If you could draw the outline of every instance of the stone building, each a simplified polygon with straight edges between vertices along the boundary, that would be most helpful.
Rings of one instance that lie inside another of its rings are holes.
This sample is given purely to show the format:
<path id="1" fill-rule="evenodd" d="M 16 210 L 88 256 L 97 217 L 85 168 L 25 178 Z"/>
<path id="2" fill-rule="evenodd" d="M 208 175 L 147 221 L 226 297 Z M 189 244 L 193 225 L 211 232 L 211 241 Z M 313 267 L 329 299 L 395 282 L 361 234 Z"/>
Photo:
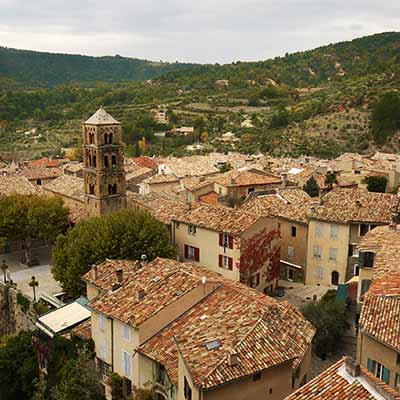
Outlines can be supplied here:
<path id="1" fill-rule="evenodd" d="M 88 210 L 92 215 L 100 215 L 119 210 L 120 209 L 126 207 L 125 175 L 123 164 L 123 146 L 121 134 L 121 124 L 116 120 L 101 107 L 96 113 L 89 118 L 83 125 L 84 179 L 85 199 L 85 203 Z"/>

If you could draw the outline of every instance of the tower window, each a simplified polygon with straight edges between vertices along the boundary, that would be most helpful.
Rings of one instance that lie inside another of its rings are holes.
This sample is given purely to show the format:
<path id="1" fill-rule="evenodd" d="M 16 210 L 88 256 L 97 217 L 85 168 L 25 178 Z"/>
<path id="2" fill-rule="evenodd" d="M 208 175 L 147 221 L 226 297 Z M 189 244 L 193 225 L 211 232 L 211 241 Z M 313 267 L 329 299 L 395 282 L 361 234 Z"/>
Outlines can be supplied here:
<path id="1" fill-rule="evenodd" d="M 117 184 L 109 184 L 108 187 L 108 194 L 110 195 L 117 194 Z"/>
<path id="2" fill-rule="evenodd" d="M 93 167 L 96 168 L 96 155 L 93 155 L 92 164 L 93 162 Z"/>
<path id="3" fill-rule="evenodd" d="M 104 133 L 104 143 L 107 144 L 108 144 L 108 134 L 106 133 Z"/>
<path id="4" fill-rule="evenodd" d="M 89 143 L 92 144 L 94 143 L 94 133 L 89 133 Z"/>
<path id="5" fill-rule="evenodd" d="M 116 167 L 117 163 L 117 160 L 116 155 L 112 155 L 112 166 L 113 168 Z"/>
<path id="6" fill-rule="evenodd" d="M 110 133 L 109 136 L 108 140 L 109 139 L 108 143 L 111 144 L 113 143 L 113 133 Z"/>
<path id="7" fill-rule="evenodd" d="M 88 161 L 89 167 L 92 167 L 92 157 L 90 153 L 88 156 Z"/>
<path id="8" fill-rule="evenodd" d="M 107 169 L 109 166 L 109 162 L 108 157 L 106 154 L 104 157 L 104 165 Z"/>
<path id="9" fill-rule="evenodd" d="M 95 185 L 93 184 L 89 184 L 89 194 L 94 195 L 95 193 Z"/>

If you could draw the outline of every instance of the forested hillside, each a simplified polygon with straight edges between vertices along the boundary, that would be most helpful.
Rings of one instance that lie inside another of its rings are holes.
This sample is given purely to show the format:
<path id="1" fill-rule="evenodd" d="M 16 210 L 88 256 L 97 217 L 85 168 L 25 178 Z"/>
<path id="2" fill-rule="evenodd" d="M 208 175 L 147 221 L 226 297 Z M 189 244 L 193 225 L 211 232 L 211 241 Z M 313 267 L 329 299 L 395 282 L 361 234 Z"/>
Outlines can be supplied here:
<path id="1" fill-rule="evenodd" d="M 13 79 L 17 83 L 32 86 L 51 86 L 70 82 L 91 83 L 98 81 L 110 82 L 133 81 L 138 81 L 152 79 L 170 71 L 186 68 L 190 66 L 189 64 L 152 62 L 150 61 L 118 56 L 93 57 L 78 55 L 60 54 L 11 49 L 12 48 L 0 47 L 0 78 L 5 77 Z"/>

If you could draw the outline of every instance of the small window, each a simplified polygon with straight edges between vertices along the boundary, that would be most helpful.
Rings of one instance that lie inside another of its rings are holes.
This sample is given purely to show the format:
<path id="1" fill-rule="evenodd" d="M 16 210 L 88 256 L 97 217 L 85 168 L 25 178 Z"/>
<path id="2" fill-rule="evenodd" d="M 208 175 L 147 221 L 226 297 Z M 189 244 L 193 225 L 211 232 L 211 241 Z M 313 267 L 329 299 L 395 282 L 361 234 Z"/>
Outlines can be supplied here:
<path id="1" fill-rule="evenodd" d="M 223 235 L 223 247 L 228 247 L 229 245 L 229 235 L 225 233 Z"/>
<path id="2" fill-rule="evenodd" d="M 255 190 L 255 188 L 253 187 L 249 188 L 248 189 L 248 194 L 250 194 L 254 192 Z"/>
<path id="3" fill-rule="evenodd" d="M 36 182 L 37 185 L 40 186 L 42 185 L 42 180 L 41 179 L 37 179 Z"/>
<path id="4" fill-rule="evenodd" d="M 106 323 L 105 316 L 102 314 L 100 314 L 99 317 L 99 326 L 101 331 L 104 332 Z"/>
<path id="5" fill-rule="evenodd" d="M 400 353 L 397 353 L 396 362 L 398 364 L 400 364 Z"/>
<path id="6" fill-rule="evenodd" d="M 294 247 L 290 246 L 288 246 L 288 258 L 290 259 L 294 259 Z"/>
<path id="7" fill-rule="evenodd" d="M 184 379 L 184 398 L 187 400 L 192 400 L 192 390 L 185 376 Z"/>
<path id="8" fill-rule="evenodd" d="M 189 225 L 188 228 L 188 234 L 194 236 L 196 236 L 197 230 L 195 225 Z"/>
<path id="9" fill-rule="evenodd" d="M 367 224 L 360 224 L 359 229 L 359 236 L 364 236 L 369 232 L 370 228 L 371 227 Z"/>
<path id="10" fill-rule="evenodd" d="M 331 240 L 337 240 L 338 236 L 338 233 L 339 229 L 338 225 L 330 225 L 330 236 Z"/>
<path id="11" fill-rule="evenodd" d="M 292 226 L 291 229 L 291 235 L 292 237 L 296 237 L 297 235 L 297 228 L 294 226 Z"/>
<path id="12" fill-rule="evenodd" d="M 337 259 L 338 249 L 336 248 L 330 248 L 329 251 L 329 259 L 332 261 L 336 261 Z"/>
<path id="13" fill-rule="evenodd" d="M 319 258 L 321 258 L 322 254 L 322 251 L 321 246 L 317 245 L 314 245 L 314 257 Z"/>
<path id="14" fill-rule="evenodd" d="M 130 354 L 124 351 L 122 351 L 122 369 L 125 376 L 129 377 L 131 374 L 131 358 Z"/>
<path id="15" fill-rule="evenodd" d="M 122 336 L 125 340 L 130 341 L 130 329 L 129 325 L 125 324 L 123 324 L 122 327 Z"/>
<path id="16" fill-rule="evenodd" d="M 208 342 L 205 344 L 206 348 L 208 351 L 218 349 L 221 345 L 221 343 L 219 339 L 215 340 Z"/>
<path id="17" fill-rule="evenodd" d="M 175 226 L 177 230 L 178 229 L 180 228 L 180 222 L 175 222 Z"/>
<path id="18" fill-rule="evenodd" d="M 315 231 L 315 235 L 318 237 L 322 237 L 323 235 L 323 224 L 319 222 L 317 222 L 316 225 Z"/>
<path id="19" fill-rule="evenodd" d="M 253 380 L 254 382 L 257 381 L 261 380 L 262 375 L 261 372 L 260 372 L 253 374 Z"/>
<path id="20" fill-rule="evenodd" d="M 117 157 L 114 155 L 112 155 L 111 163 L 113 168 L 115 168 L 117 164 Z"/>

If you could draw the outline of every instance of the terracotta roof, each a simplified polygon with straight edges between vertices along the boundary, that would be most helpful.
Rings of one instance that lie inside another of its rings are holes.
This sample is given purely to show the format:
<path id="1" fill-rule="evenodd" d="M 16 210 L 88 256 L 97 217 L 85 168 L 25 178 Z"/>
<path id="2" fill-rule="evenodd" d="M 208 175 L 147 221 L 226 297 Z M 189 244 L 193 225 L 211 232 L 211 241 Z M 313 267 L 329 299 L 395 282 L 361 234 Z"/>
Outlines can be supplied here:
<path id="1" fill-rule="evenodd" d="M 84 202 L 84 186 L 83 179 L 72 175 L 61 175 L 61 176 L 42 186 L 44 189 L 53 193 L 72 198 Z"/>
<path id="2" fill-rule="evenodd" d="M 249 170 L 233 170 L 226 173 L 218 175 L 214 177 L 214 181 L 218 184 L 228 187 L 250 186 L 255 185 L 278 185 L 282 183 L 282 179 L 274 175 L 268 174 L 261 171 Z"/>
<path id="3" fill-rule="evenodd" d="M 200 388 L 209 388 L 220 385 L 241 377 L 246 376 L 282 363 L 293 361 L 293 369 L 297 368 L 309 347 L 315 331 L 295 307 L 286 302 L 280 302 L 246 286 L 223 278 L 213 273 L 215 281 L 222 283 L 213 292 L 198 303 L 174 322 L 144 343 L 137 350 L 164 365 L 171 380 L 177 384 L 178 372 L 178 351 L 182 355 L 196 386 Z M 228 366 L 228 354 L 235 352 L 238 357 L 238 365 Z M 181 264 L 183 270 L 189 274 L 202 269 L 188 264 Z M 205 344 L 214 340 L 220 341 L 220 348 L 208 351 Z"/>
<path id="4" fill-rule="evenodd" d="M 276 190 L 276 193 L 252 198 L 243 204 L 242 208 L 248 212 L 267 217 L 267 216 L 282 218 L 302 223 L 307 225 L 308 220 L 307 218 L 312 206 L 315 205 L 315 200 L 311 198 L 307 193 L 302 190 L 297 188 L 291 189 L 282 189 Z"/>
<path id="5" fill-rule="evenodd" d="M 36 193 L 35 188 L 29 181 L 26 177 L 22 176 L 6 176 L 0 175 L 0 195 L 6 195 L 17 194 L 30 195 Z"/>
<path id="6" fill-rule="evenodd" d="M 360 318 L 360 325 L 363 332 L 373 337 L 400 352 L 400 272 L 399 265 L 400 243 L 400 233 L 399 229 L 392 229 L 386 226 L 384 227 L 378 227 L 368 233 L 362 241 L 359 247 L 366 251 L 370 250 L 376 252 L 372 283 L 367 293 L 364 298 L 364 302 Z"/>
<path id="7" fill-rule="evenodd" d="M 129 181 L 136 180 L 138 181 L 143 180 L 153 174 L 153 170 L 149 168 L 145 167 L 142 167 L 135 165 L 135 168 L 130 170 L 126 172 L 126 179 L 127 183 Z"/>
<path id="8" fill-rule="evenodd" d="M 179 183 L 179 179 L 173 174 L 156 174 L 146 179 L 145 182 L 148 184 L 157 184 L 168 183 L 172 183 L 176 182 L 177 184 Z"/>
<path id="9" fill-rule="evenodd" d="M 197 226 L 207 228 L 216 231 L 229 233 L 233 235 L 239 235 L 255 223 L 260 217 L 254 214 L 248 213 L 241 210 L 218 206 L 213 206 L 203 203 L 193 203 L 191 209 L 184 212 L 175 218 L 176 221 L 182 222 L 188 224 L 192 224 Z"/>
<path id="10" fill-rule="evenodd" d="M 85 124 L 96 125 L 102 125 L 121 124 L 116 120 L 108 113 L 101 107 L 89 118 L 89 119 L 85 121 Z"/>
<path id="11" fill-rule="evenodd" d="M 27 167 L 30 168 L 42 168 L 59 167 L 59 161 L 55 159 L 50 159 L 46 157 L 39 159 L 30 161 L 27 163 Z"/>
<path id="12" fill-rule="evenodd" d="M 82 278 L 85 281 L 95 286 L 104 291 L 108 291 L 112 289 L 112 285 L 118 282 L 117 277 L 116 271 L 122 270 L 122 282 L 125 283 L 130 281 L 131 279 L 141 267 L 140 262 L 135 260 L 109 260 L 107 259 L 93 268 L 85 274 Z"/>
<path id="13" fill-rule="evenodd" d="M 391 222 L 391 205 L 393 196 L 385 193 L 374 193 L 358 188 L 343 188 L 337 187 L 332 190 L 323 197 L 323 205 L 316 207 L 314 211 L 310 214 L 310 218 L 340 223 L 359 222 L 363 222 L 387 224 Z"/>
<path id="14" fill-rule="evenodd" d="M 91 339 L 91 319 L 88 319 L 77 326 L 71 330 L 71 334 L 73 334 L 83 339 L 87 340 Z"/>
<path id="15" fill-rule="evenodd" d="M 84 164 L 80 162 L 69 162 L 63 166 L 64 171 L 67 171 L 74 174 L 79 172 L 83 170 Z"/>
<path id="16" fill-rule="evenodd" d="M 139 156 L 141 157 L 136 157 L 131 159 L 133 162 L 134 163 L 139 166 L 149 168 L 153 170 L 156 170 L 158 166 L 157 162 L 152 158 L 144 156 Z"/>
<path id="17" fill-rule="evenodd" d="M 199 196 L 199 201 L 205 203 L 209 204 L 214 205 L 214 206 L 218 204 L 218 199 L 219 195 L 216 192 L 212 191 L 212 192 Z"/>
<path id="18" fill-rule="evenodd" d="M 146 195 L 142 195 L 130 192 L 128 192 L 127 197 L 128 207 L 139 207 L 145 209 L 158 220 L 168 225 L 172 223 L 172 220 L 178 218 L 179 215 L 187 210 L 187 206 L 186 203 L 163 193 L 158 193 L 152 192 Z"/>
<path id="19" fill-rule="evenodd" d="M 85 204 L 69 198 L 67 197 L 63 197 L 64 204 L 69 210 L 69 218 L 71 222 L 75 224 L 90 217 L 90 213 L 88 209 L 86 208 Z"/>
<path id="20" fill-rule="evenodd" d="M 61 168 L 55 167 L 57 168 L 43 167 L 41 168 L 36 168 L 24 169 L 18 172 L 18 174 L 20 174 L 24 176 L 29 180 L 44 179 L 54 179 L 58 177 L 63 173 Z"/>
<path id="21" fill-rule="evenodd" d="M 376 387 L 380 388 L 380 393 L 385 392 L 389 395 L 387 399 L 396 400 L 400 399 L 400 394 L 379 380 L 366 370 L 361 367 L 361 374 L 357 377 L 352 377 L 346 370 L 345 363 L 345 359 L 341 359 L 319 375 L 291 394 L 284 400 L 377 400 L 376 396 L 377 392 Z"/>

